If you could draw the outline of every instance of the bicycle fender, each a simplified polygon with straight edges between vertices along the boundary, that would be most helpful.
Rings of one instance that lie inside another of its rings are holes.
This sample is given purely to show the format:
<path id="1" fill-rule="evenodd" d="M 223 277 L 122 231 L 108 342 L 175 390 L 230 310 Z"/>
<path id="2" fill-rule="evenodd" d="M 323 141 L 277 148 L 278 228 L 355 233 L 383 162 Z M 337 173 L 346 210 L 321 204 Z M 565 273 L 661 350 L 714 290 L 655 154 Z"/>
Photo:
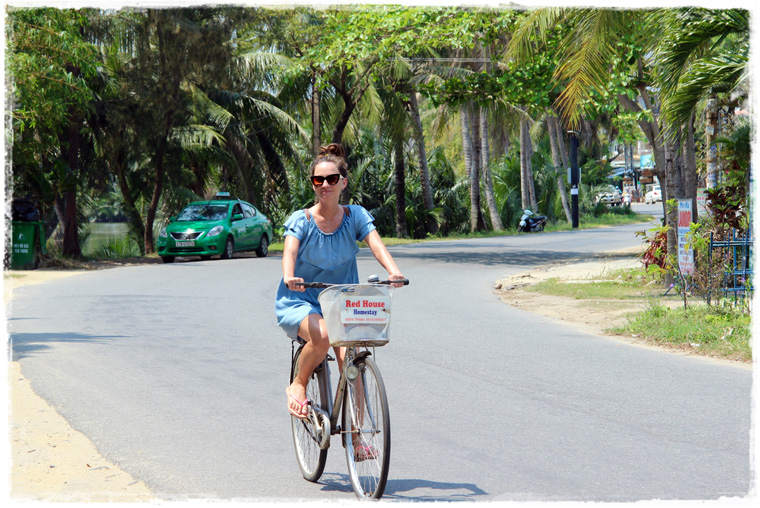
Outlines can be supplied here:
<path id="1" fill-rule="evenodd" d="M 355 364 L 363 363 L 365 359 L 369 356 L 371 356 L 371 353 L 368 349 L 357 354 L 356 355 L 353 361 L 354 365 Z"/>

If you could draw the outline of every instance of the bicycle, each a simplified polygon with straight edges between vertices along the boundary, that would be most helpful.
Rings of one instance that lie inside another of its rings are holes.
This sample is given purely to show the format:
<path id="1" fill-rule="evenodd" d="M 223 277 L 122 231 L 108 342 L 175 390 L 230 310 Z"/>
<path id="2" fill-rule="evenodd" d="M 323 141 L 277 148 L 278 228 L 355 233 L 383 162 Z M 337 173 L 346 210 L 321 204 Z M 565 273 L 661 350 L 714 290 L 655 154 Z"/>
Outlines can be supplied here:
<path id="1" fill-rule="evenodd" d="M 315 282 L 301 284 L 307 288 L 325 289 L 318 296 L 328 330 L 331 346 L 346 347 L 346 354 L 334 398 L 330 399 L 332 392 L 329 362 L 335 360 L 329 354 L 310 376 L 306 389 L 309 411 L 308 418 L 302 419 L 291 415 L 291 425 L 297 460 L 303 477 L 310 482 L 317 482 L 324 471 L 331 436 L 340 434 L 345 450 L 350 480 L 356 496 L 361 499 L 379 499 L 383 496 L 388 474 L 391 444 L 390 421 L 386 391 L 379 369 L 371 357 L 375 348 L 387 344 L 390 321 L 390 305 L 394 282 L 408 285 L 409 280 L 381 281 L 373 275 L 366 284 L 330 284 Z M 293 341 L 290 382 L 297 376 L 300 355 L 306 342 L 300 337 Z"/>

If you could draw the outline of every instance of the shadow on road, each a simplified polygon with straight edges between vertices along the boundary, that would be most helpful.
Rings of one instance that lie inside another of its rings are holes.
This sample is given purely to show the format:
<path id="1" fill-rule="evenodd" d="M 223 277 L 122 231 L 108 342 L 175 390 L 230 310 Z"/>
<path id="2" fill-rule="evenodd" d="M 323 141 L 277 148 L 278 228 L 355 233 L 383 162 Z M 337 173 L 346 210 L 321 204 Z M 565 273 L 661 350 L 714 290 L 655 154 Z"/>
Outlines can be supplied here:
<path id="1" fill-rule="evenodd" d="M 438 252 L 434 247 L 426 246 L 425 250 L 401 249 L 393 249 L 392 254 L 395 259 L 401 259 L 410 258 L 418 260 L 428 260 L 435 262 L 492 266 L 514 265 L 519 266 L 530 266 L 561 262 L 581 258 L 587 258 L 593 256 L 589 252 L 571 251 L 554 252 L 545 250 L 511 251 L 504 248 L 486 250 L 482 249 L 468 251 L 458 245 L 457 250 L 449 250 L 442 247 Z"/>
<path id="2" fill-rule="evenodd" d="M 388 480 L 383 498 L 389 500 L 425 502 L 439 502 L 472 501 L 477 496 L 483 496 L 488 494 L 475 484 L 467 483 L 440 482 L 418 479 L 410 479 L 400 480 Z M 321 482 L 323 491 L 354 493 L 347 474 L 332 473 L 323 475 Z"/>
<path id="3" fill-rule="evenodd" d="M 43 351 L 51 348 L 48 344 L 56 342 L 74 342 L 105 343 L 113 339 L 129 337 L 125 335 L 93 335 L 73 333 L 58 332 L 54 333 L 13 333 L 9 335 L 9 340 L 12 356 L 12 361 L 16 361 L 33 355 L 33 353 Z"/>

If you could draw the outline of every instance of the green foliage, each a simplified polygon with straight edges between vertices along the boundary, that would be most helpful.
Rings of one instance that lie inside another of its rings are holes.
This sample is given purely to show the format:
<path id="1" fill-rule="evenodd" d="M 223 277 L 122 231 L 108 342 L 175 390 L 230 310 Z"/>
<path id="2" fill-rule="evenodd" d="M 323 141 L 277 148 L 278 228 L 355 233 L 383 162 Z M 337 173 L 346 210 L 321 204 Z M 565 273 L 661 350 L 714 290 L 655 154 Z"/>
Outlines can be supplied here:
<path id="1" fill-rule="evenodd" d="M 116 238 L 110 238 L 98 248 L 92 252 L 91 257 L 98 259 L 119 259 L 138 256 L 141 254 L 138 244 L 130 234 L 120 239 Z"/>
<path id="2" fill-rule="evenodd" d="M 83 33 L 88 29 L 89 21 L 86 11 L 48 8 L 34 9 L 11 8 L 8 13 L 9 41 L 8 62 L 16 104 L 13 111 L 14 128 L 19 136 L 30 130 L 38 129 L 43 132 L 56 133 L 61 131 L 72 108 L 81 111 L 89 109 L 93 94 L 86 81 L 97 73 L 97 48 L 83 39 Z"/>
<path id="3" fill-rule="evenodd" d="M 309 67 L 344 67 L 350 70 L 360 65 L 366 67 L 368 62 L 384 61 L 398 57 L 409 57 L 438 48 L 469 48 L 474 46 L 479 34 L 487 41 L 507 29 L 512 18 L 511 12 L 503 10 L 475 10 L 452 7 L 442 8 L 411 8 L 395 6 L 371 6 L 367 5 L 326 11 L 323 17 L 324 24 L 317 43 L 305 51 L 302 65 Z"/>
<path id="4" fill-rule="evenodd" d="M 321 104 L 323 145 L 343 112 L 355 107 L 345 135 L 351 171 L 349 200 L 373 211 L 382 234 L 395 235 L 394 154 L 388 143 L 395 134 L 405 141 L 405 213 L 410 236 L 422 239 L 431 216 L 444 236 L 469 230 L 469 182 L 458 176 L 452 165 L 462 148 L 459 130 L 453 127 L 446 146 L 436 146 L 428 131 L 428 160 L 434 202 L 433 211 L 424 208 L 417 157 L 407 111 L 410 94 L 419 89 L 432 100 L 421 102 L 423 126 L 430 126 L 436 105 L 451 108 L 470 99 L 488 109 L 494 124 L 491 168 L 498 212 L 506 228 L 514 227 L 520 215 L 519 154 L 514 147 L 505 157 L 499 142 L 509 135 L 511 115 L 519 109 L 537 119 L 579 75 L 594 78 L 572 93 L 590 125 L 578 156 L 582 167 L 581 213 L 590 219 L 630 212 L 592 204 L 596 185 L 607 185 L 610 167 L 601 161 L 604 152 L 595 128 L 616 130 L 620 140 L 635 140 L 638 121 L 648 121 L 650 112 L 620 113 L 617 98 L 653 81 L 650 67 L 636 68 L 650 53 L 654 39 L 646 39 L 652 12 L 557 9 L 518 13 L 506 9 L 430 8 L 367 5 L 336 8 L 252 9 L 235 7 L 131 10 L 8 9 L 8 66 L 13 94 L 13 193 L 38 198 L 51 231 L 57 219 L 52 207 L 68 191 L 76 191 L 81 216 L 112 216 L 123 211 L 140 243 L 153 213 L 159 223 L 188 202 L 225 189 L 259 206 L 278 225 L 294 210 L 310 205 L 315 197 L 305 175 L 312 151 L 310 98 L 315 86 L 322 92 Z M 709 36 L 714 49 L 742 64 L 744 11 L 680 10 L 681 33 L 695 34 L 714 23 L 729 25 L 731 36 Z M 750 126 L 741 126 L 722 138 L 729 188 L 715 195 L 719 215 L 745 216 L 729 198 L 739 196 L 749 163 Z M 534 133 L 533 167 L 539 212 L 560 223 L 564 217 L 546 135 Z M 79 171 L 71 171 L 64 159 L 67 143 L 60 138 L 74 124 L 79 130 Z M 573 68 L 570 62 L 601 41 L 606 64 L 604 75 L 594 74 L 595 56 Z M 521 39 L 525 59 L 503 54 L 507 39 Z M 521 31 L 532 19 L 544 23 L 541 31 Z M 342 92 L 365 93 L 354 102 L 343 102 Z M 483 198 L 483 217 L 490 221 Z"/>
<path id="5" fill-rule="evenodd" d="M 667 233 L 669 226 L 651 228 L 649 231 L 640 231 L 635 234 L 643 239 L 645 249 L 641 256 L 641 261 L 648 273 L 657 276 L 663 276 L 671 267 L 670 261 L 668 257 L 667 240 Z"/>

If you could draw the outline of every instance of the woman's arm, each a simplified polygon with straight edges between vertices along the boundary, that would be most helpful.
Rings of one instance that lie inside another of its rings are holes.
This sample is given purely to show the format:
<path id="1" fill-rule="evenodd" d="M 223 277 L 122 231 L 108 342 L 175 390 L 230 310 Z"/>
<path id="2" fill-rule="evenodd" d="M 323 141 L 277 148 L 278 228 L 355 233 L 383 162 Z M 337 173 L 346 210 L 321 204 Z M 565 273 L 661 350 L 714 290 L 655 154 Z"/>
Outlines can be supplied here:
<path id="1" fill-rule="evenodd" d="M 285 284 L 290 290 L 303 292 L 306 289 L 302 286 L 298 286 L 295 284 L 304 282 L 302 278 L 294 276 L 295 266 L 296 261 L 300 244 L 300 241 L 295 237 L 289 235 L 285 237 L 282 261 L 283 276 L 283 280 Z"/>
<path id="2" fill-rule="evenodd" d="M 405 278 L 395 263 L 391 255 L 383 243 L 381 238 L 376 230 L 372 230 L 363 240 L 367 243 L 373 254 L 378 261 L 389 273 L 389 280 L 400 280 Z"/>

